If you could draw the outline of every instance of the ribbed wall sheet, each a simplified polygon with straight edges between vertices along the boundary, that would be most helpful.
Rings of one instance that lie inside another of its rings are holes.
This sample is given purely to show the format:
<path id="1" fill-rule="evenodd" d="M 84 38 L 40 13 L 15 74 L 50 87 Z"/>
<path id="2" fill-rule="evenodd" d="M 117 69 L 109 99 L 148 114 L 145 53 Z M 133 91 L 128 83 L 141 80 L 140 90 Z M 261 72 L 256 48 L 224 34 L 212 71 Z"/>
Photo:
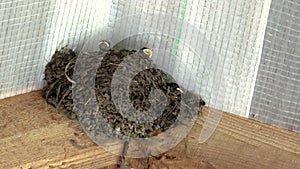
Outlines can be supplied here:
<path id="1" fill-rule="evenodd" d="M 150 0 L 146 1 L 126 0 L 115 0 L 112 6 L 111 17 L 109 24 L 109 28 L 117 30 L 111 37 L 107 36 L 108 40 L 115 36 L 123 36 L 128 34 L 132 35 L 118 44 L 117 47 L 122 48 L 138 49 L 145 46 L 155 49 L 153 58 L 157 65 L 166 70 L 170 70 L 170 72 L 177 81 L 185 87 L 201 95 L 210 106 L 219 109 L 237 114 L 241 116 L 248 116 L 256 76 L 257 68 L 259 64 L 262 45 L 270 4 L 270 0 L 252 0 L 248 1 L 240 0 L 208 0 L 204 1 L 192 0 L 185 1 L 171 0 Z M 164 32 L 166 36 L 161 36 Z"/>
<path id="2" fill-rule="evenodd" d="M 121 38 L 116 47 L 134 49 L 138 49 L 145 46 L 153 48 L 154 52 L 153 60 L 162 68 L 169 71 L 177 81 L 185 87 L 201 95 L 209 106 L 242 116 L 248 117 L 251 100 L 252 102 L 251 113 L 255 113 L 254 117 L 269 123 L 273 118 L 279 121 L 286 121 L 290 120 L 289 124 L 296 123 L 295 119 L 299 119 L 297 102 L 300 98 L 297 94 L 297 77 L 300 73 L 297 68 L 299 52 L 299 24 L 299 2 L 295 1 L 284 1 L 274 0 L 270 11 L 271 0 L 208 0 L 204 1 L 194 0 L 147 0 L 143 1 L 135 0 L 16 0 L 5 0 L 0 2 L 0 98 L 7 97 L 41 88 L 43 84 L 43 76 L 44 66 L 56 49 L 66 46 L 80 50 L 87 39 L 101 32 L 101 38 L 108 40 Z M 272 103 L 271 108 L 265 108 L 264 97 L 269 97 Z M 288 85 L 280 90 L 269 85 L 282 86 L 283 81 Z M 267 76 L 273 78 L 276 74 L 275 82 L 267 83 Z M 271 95 L 262 95 L 266 89 L 272 89 Z M 277 111 L 285 112 L 284 118 L 278 115 L 273 109 Z M 266 37 L 265 33 L 269 12 L 270 12 Z M 115 34 L 109 34 L 106 29 L 114 30 Z M 293 66 L 284 66 L 284 62 L 288 63 Z M 259 64 L 258 81 L 256 77 Z M 255 84 L 254 100 L 252 97 Z M 276 106 L 279 101 L 281 107 Z M 272 73 L 277 69 L 277 73 Z"/>
<path id="3" fill-rule="evenodd" d="M 250 118 L 290 130 L 300 132 L 300 0 L 273 0 L 271 6 L 264 42 L 261 62 L 259 68 L 251 109 Z"/>
<path id="4" fill-rule="evenodd" d="M 102 24 L 107 23 L 110 4 L 110 0 L 75 0 L 71 1 L 67 0 L 2 0 L 0 3 L 0 98 L 4 98 L 42 88 L 43 84 L 43 73 L 45 65 L 56 49 L 65 46 L 73 48 L 82 46 L 83 41 L 94 31 L 100 29 Z"/>

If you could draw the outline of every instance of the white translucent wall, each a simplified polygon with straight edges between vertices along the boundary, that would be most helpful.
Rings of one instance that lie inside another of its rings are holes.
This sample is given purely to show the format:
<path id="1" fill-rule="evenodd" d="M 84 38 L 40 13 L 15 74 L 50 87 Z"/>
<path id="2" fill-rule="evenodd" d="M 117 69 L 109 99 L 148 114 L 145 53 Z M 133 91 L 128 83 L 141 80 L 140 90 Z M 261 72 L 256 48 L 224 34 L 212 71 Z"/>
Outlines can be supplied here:
<path id="1" fill-rule="evenodd" d="M 139 34 L 123 40 L 118 46 L 133 49 L 137 49 L 146 46 L 154 49 L 154 61 L 160 66 L 167 69 L 173 69 L 172 73 L 175 79 L 185 87 L 201 95 L 209 106 L 242 116 L 248 117 L 262 51 L 271 0 L 208 0 L 204 1 L 194 0 L 147 0 L 143 1 L 137 0 L 5 0 L 0 2 L 0 99 L 42 88 L 43 84 L 43 73 L 45 65 L 56 49 L 66 46 L 80 50 L 86 40 L 105 27 L 119 31 L 116 36 L 128 33 L 133 34 L 146 31 L 151 27 L 163 28 L 170 36 L 160 36 L 157 32 L 152 34 Z M 148 14 L 161 15 L 154 22 Z M 127 18 L 126 24 L 120 25 L 118 21 Z M 295 1 L 296 11 L 298 11 L 299 4 Z M 115 35 L 106 35 L 107 40 Z"/>
<path id="2" fill-rule="evenodd" d="M 173 68 L 172 73 L 175 79 L 185 87 L 201 95 L 209 106 L 246 117 L 248 116 L 256 76 L 257 68 L 259 64 L 264 34 L 271 0 L 252 0 L 248 1 L 242 0 L 208 0 L 204 1 L 192 0 L 154 0 L 145 1 L 127 0 L 117 0 L 112 2 L 114 7 L 110 14 L 114 19 L 109 21 L 110 28 L 119 30 L 116 36 L 121 36 L 129 32 L 136 33 L 146 32 L 152 29 L 153 24 L 158 30 L 162 26 L 168 33 L 169 37 L 162 37 L 159 33 L 138 35 L 122 41 L 119 45 L 120 48 L 138 49 L 144 46 L 150 47 L 154 49 L 154 61 L 161 67 L 168 69 Z M 118 22 L 123 22 L 124 17 L 128 21 L 123 24 L 118 24 Z M 152 16 L 158 14 L 158 19 Z"/>
<path id="3" fill-rule="evenodd" d="M 195 25 L 199 29 L 190 36 L 188 31 L 182 30 L 181 39 L 190 39 L 197 34 L 203 33 L 206 38 L 202 42 L 198 40 L 197 43 L 202 43 L 201 55 L 195 55 L 188 50 L 185 45 L 180 45 L 178 50 L 183 62 L 192 67 L 192 74 L 197 78 L 188 85 L 202 95 L 209 104 L 209 106 L 243 116 L 248 116 L 249 108 L 252 98 L 252 94 L 256 76 L 257 67 L 260 60 L 260 56 L 264 34 L 270 4 L 270 0 L 230 0 L 214 1 L 216 0 L 200 1 L 194 0 L 187 2 L 187 7 L 184 19 Z"/>
<path id="4" fill-rule="evenodd" d="M 250 113 L 250 118 L 290 130 L 300 132 L 300 0 L 273 0 L 271 6 L 270 13 L 268 19 L 268 23 L 265 35 L 263 50 L 254 92 Z"/>
<path id="5" fill-rule="evenodd" d="M 67 0 L 2 0 L 0 3 L 0 98 L 4 98 L 42 88 L 43 84 L 43 73 L 45 65 L 56 49 L 64 46 L 80 48 L 84 40 L 89 37 L 93 31 L 100 29 L 101 25 L 108 22 L 108 16 L 111 6 L 110 1 L 80 0 L 75 0 L 71 1 Z"/>

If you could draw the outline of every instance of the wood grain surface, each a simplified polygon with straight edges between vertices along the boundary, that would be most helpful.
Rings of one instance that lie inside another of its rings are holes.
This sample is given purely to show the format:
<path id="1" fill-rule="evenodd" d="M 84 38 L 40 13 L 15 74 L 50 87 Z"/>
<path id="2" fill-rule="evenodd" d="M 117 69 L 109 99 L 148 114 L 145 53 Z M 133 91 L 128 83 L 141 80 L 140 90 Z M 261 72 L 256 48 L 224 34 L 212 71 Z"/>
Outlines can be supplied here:
<path id="1" fill-rule="evenodd" d="M 40 91 L 34 92 L 0 100 L 0 169 L 15 168 L 92 168 L 115 168 L 119 157 L 108 152 L 93 143 L 81 129 L 78 123 L 70 120 L 63 114 L 59 112 L 45 102 Z M 126 163 L 130 166 L 136 169 L 143 168 L 209 168 L 224 169 L 229 168 L 240 169 L 249 168 L 296 169 L 300 168 L 300 135 L 292 132 L 267 125 L 226 113 L 222 113 L 222 118 L 217 128 L 210 138 L 205 143 L 199 144 L 198 138 L 209 111 L 214 110 L 205 107 L 202 114 L 186 138 L 179 143 L 175 148 L 159 156 L 146 159 L 132 159 L 126 158 Z"/>

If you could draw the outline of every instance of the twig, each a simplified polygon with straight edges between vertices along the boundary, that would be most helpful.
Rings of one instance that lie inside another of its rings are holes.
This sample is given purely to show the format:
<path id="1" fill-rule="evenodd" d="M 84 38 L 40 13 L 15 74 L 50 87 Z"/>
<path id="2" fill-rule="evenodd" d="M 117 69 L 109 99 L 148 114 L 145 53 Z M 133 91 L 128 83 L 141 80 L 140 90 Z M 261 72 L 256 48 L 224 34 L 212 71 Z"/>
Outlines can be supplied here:
<path id="1" fill-rule="evenodd" d="M 60 100 L 57 106 L 59 108 L 61 104 L 64 99 L 69 93 L 71 91 L 71 87 L 69 87 L 69 88 L 64 94 Z"/>
<path id="2" fill-rule="evenodd" d="M 72 80 L 67 74 L 68 69 L 71 63 L 74 63 L 70 61 L 66 66 L 65 69 L 64 73 L 66 78 L 67 78 L 68 81 L 74 84 L 76 82 Z"/>
<path id="3" fill-rule="evenodd" d="M 61 85 L 59 85 L 56 93 L 56 104 L 59 100 L 58 97 L 60 93 Z"/>
<path id="4" fill-rule="evenodd" d="M 47 100 L 48 98 L 50 92 L 50 90 L 51 92 L 54 87 L 59 81 L 60 80 L 57 80 L 49 86 L 49 90 L 47 90 L 45 97 Z"/>

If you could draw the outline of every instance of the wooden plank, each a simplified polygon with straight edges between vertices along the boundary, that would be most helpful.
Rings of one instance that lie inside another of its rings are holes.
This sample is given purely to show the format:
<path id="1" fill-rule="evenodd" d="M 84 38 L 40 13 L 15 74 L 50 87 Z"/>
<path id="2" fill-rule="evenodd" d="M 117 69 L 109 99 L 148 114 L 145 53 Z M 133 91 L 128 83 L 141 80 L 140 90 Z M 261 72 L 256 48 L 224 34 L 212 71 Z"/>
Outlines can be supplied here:
<path id="1" fill-rule="evenodd" d="M 6 99 L 0 101 L 0 158 L 0 168 L 57 168 L 100 168 L 117 163 L 118 157 L 107 152 L 95 145 L 80 128 L 80 126 L 77 122 L 69 120 L 63 115 L 58 112 L 51 106 L 47 105 L 41 96 L 43 94 L 39 91 Z"/>
<path id="2" fill-rule="evenodd" d="M 39 91 L 1 100 L 0 101 L 0 168 L 98 168 L 111 166 L 106 168 L 116 168 L 116 164 L 118 157 L 105 151 L 90 141 L 90 140 L 80 128 L 79 124 L 68 119 L 46 103 L 41 96 L 42 93 Z M 216 130 L 208 141 L 202 144 L 197 143 L 199 135 L 209 111 L 214 109 L 204 108 L 202 117 L 201 115 L 186 139 L 185 139 L 173 149 L 169 151 L 165 157 L 170 156 L 175 158 L 128 159 L 125 159 L 129 165 L 135 168 L 161 168 L 169 166 L 175 168 L 216 168 L 220 169 L 229 168 L 276 168 L 280 169 L 291 168 L 295 169 L 300 168 L 300 135 L 296 133 L 291 132 L 226 113 L 224 113 L 220 122 Z"/>
<path id="3" fill-rule="evenodd" d="M 295 133 L 260 123 L 247 119 L 226 113 L 224 113 L 218 127 L 209 140 L 203 144 L 199 144 L 198 139 L 205 120 L 210 110 L 209 108 L 203 108 L 203 115 L 198 120 L 185 140 L 184 140 L 171 151 L 167 152 L 168 156 L 175 156 L 175 160 L 161 160 L 157 161 L 155 158 L 134 160 L 132 159 L 128 159 L 128 164 L 134 167 L 147 166 L 150 164 L 165 166 L 167 164 L 175 164 L 170 168 L 208 168 L 212 167 L 217 169 L 226 168 L 244 169 L 251 168 L 255 169 L 259 168 L 274 169 L 296 169 L 300 168 L 300 134 Z M 185 159 L 186 163 L 180 163 L 181 159 Z M 197 167 L 192 166 L 198 162 Z M 203 166 L 203 162 L 208 165 Z"/>

